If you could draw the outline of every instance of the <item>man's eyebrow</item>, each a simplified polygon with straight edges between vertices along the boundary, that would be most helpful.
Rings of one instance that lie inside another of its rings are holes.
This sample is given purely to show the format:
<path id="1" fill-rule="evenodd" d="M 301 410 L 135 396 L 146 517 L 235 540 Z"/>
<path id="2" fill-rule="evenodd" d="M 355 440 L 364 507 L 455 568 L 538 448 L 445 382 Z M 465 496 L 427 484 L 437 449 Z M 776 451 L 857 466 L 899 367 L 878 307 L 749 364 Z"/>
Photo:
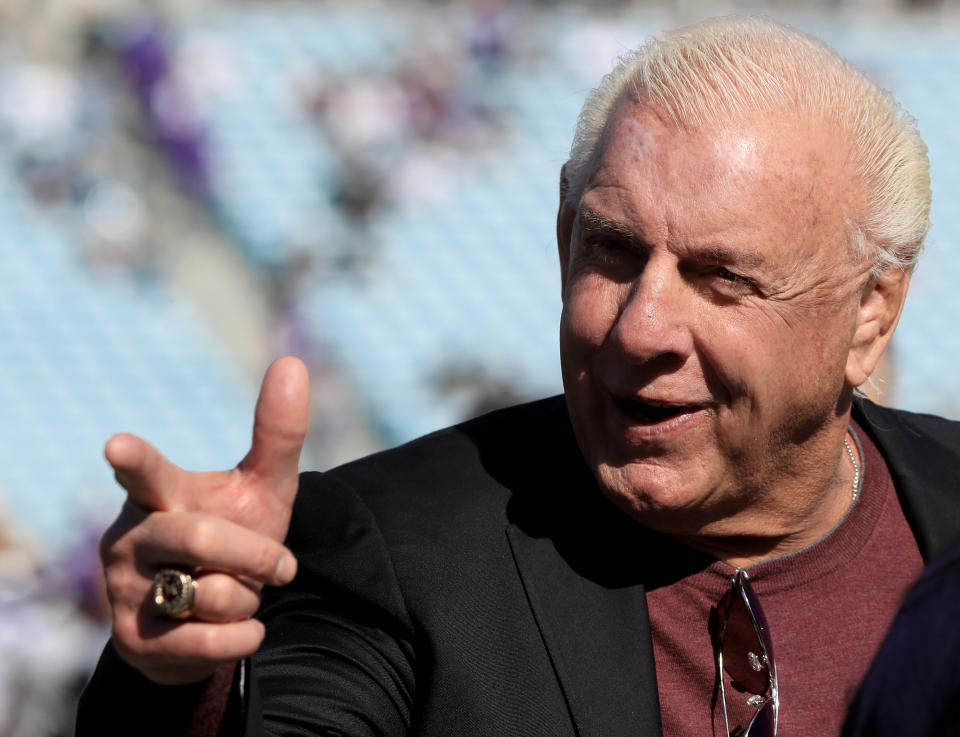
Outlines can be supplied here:
<path id="1" fill-rule="evenodd" d="M 702 258 L 721 265 L 732 264 L 742 267 L 747 267 L 754 268 L 762 266 L 765 261 L 763 255 L 759 251 L 736 249 L 718 245 L 714 245 L 702 250 Z"/>
<path id="2" fill-rule="evenodd" d="M 696 249 L 691 255 L 696 257 L 703 262 L 715 263 L 719 265 L 735 265 L 741 268 L 757 268 L 763 265 L 765 261 L 763 254 L 759 251 L 735 248 L 717 244 L 713 244 L 705 247 Z M 588 232 L 615 235 L 630 243 L 636 243 L 643 240 L 635 232 L 625 225 L 599 213 L 594 210 L 584 207 L 579 211 L 580 229 Z"/>
<path id="3" fill-rule="evenodd" d="M 618 236 L 629 241 L 633 241 L 637 240 L 637 236 L 630 228 L 625 225 L 600 214 L 593 210 L 586 208 L 582 208 L 579 213 L 579 217 L 581 229 L 593 232 L 600 232 L 607 233 Z"/>

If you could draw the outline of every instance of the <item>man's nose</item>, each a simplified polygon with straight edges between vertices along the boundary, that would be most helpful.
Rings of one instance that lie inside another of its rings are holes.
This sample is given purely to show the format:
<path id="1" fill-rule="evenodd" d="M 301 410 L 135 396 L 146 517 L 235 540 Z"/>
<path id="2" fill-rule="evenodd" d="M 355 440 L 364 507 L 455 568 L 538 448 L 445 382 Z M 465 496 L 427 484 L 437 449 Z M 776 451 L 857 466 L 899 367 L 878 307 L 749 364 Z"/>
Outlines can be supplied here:
<path id="1" fill-rule="evenodd" d="M 644 364 L 657 359 L 683 361 L 693 350 L 692 324 L 696 307 L 692 292 L 676 269 L 676 264 L 656 263 L 651 259 L 644 271 L 630 286 L 622 304 L 617 322 L 611 335 L 617 346 L 631 363 Z"/>

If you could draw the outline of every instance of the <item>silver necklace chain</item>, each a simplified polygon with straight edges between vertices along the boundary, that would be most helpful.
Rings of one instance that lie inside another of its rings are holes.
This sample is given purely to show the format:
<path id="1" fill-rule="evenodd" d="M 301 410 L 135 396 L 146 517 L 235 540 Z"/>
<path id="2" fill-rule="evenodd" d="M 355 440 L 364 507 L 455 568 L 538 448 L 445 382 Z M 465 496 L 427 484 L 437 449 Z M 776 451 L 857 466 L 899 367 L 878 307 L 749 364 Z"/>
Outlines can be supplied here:
<path id="1" fill-rule="evenodd" d="M 846 436 L 845 435 L 843 442 L 854 469 L 853 492 L 853 501 L 857 501 L 860 491 L 860 467 L 856 459 L 856 456 Z"/>

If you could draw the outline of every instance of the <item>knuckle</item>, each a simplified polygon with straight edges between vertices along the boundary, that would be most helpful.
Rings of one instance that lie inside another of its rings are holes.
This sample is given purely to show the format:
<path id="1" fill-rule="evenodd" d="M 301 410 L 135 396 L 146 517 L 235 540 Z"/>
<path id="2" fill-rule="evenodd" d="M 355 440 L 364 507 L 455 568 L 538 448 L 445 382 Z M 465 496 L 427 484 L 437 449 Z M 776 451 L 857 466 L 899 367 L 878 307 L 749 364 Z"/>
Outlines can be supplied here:
<path id="1" fill-rule="evenodd" d="M 116 530 L 115 524 L 108 528 L 101 538 L 99 544 L 99 554 L 101 562 L 106 565 L 117 556 L 117 551 L 116 546 L 120 537 Z"/>
<path id="2" fill-rule="evenodd" d="M 142 535 L 143 528 L 146 523 L 143 515 L 137 515 L 130 510 L 129 504 L 125 503 L 121 513 L 111 525 L 106 529 L 99 542 L 99 552 L 102 563 L 106 565 L 118 559 L 128 557 L 132 554 L 131 550 Z"/>
<path id="3" fill-rule="evenodd" d="M 251 489 L 243 486 L 238 486 L 233 493 L 231 500 L 231 506 L 234 511 L 233 516 L 237 519 L 243 520 L 248 519 L 257 519 L 263 512 L 260 496 Z"/>
<path id="4" fill-rule="evenodd" d="M 223 646 L 221 634 L 222 628 L 215 625 L 199 628 L 193 645 L 194 655 L 203 660 L 216 660 L 222 658 L 222 650 Z"/>
<path id="5" fill-rule="evenodd" d="M 201 517 L 195 517 L 183 526 L 182 548 L 187 555 L 196 560 L 203 561 L 210 557 L 211 551 L 215 550 L 218 544 L 222 544 L 222 537 L 217 529 L 217 522 L 211 518 Z"/>
<path id="6" fill-rule="evenodd" d="M 104 574 L 106 589 L 112 601 L 130 601 L 143 595 L 143 586 L 133 567 L 127 564 L 114 564 L 105 567 Z"/>
<path id="7" fill-rule="evenodd" d="M 124 569 L 128 566 L 125 561 L 111 560 L 104 563 L 102 569 L 105 582 L 107 589 L 113 591 L 119 591 L 126 585 L 126 579 Z"/>
<path id="8" fill-rule="evenodd" d="M 139 628 L 137 625 L 135 615 L 117 613 L 114 618 L 112 629 L 112 635 L 115 641 L 121 645 L 127 651 L 136 655 L 142 655 L 144 651 L 144 644 L 142 639 L 139 635 Z"/>
<path id="9" fill-rule="evenodd" d="M 204 580 L 200 587 L 204 610 L 213 615 L 218 616 L 222 616 L 230 612 L 231 604 L 231 594 L 228 584 L 218 577 L 211 577 Z"/>
<path id="10" fill-rule="evenodd" d="M 258 544 L 251 552 L 250 562 L 253 567 L 253 572 L 262 577 L 271 577 L 276 569 L 279 556 L 276 550 L 271 546 L 267 544 Z"/>
<path id="11" fill-rule="evenodd" d="M 261 601 L 261 596 L 258 590 L 250 586 L 241 584 L 242 588 L 237 610 L 237 615 L 238 619 L 249 619 L 253 617 L 259 609 Z"/>
<path id="12" fill-rule="evenodd" d="M 255 652 L 260 646 L 264 638 L 265 630 L 260 622 L 256 620 L 246 620 L 241 623 L 237 623 L 233 625 L 235 634 L 233 645 L 238 654 L 249 655 Z"/>
<path id="13" fill-rule="evenodd" d="M 142 517 L 139 522 L 131 526 L 125 534 L 118 542 L 120 551 L 129 548 L 131 557 L 139 555 L 146 557 L 149 550 L 161 547 L 177 535 L 177 527 L 169 512 L 150 512 Z"/>

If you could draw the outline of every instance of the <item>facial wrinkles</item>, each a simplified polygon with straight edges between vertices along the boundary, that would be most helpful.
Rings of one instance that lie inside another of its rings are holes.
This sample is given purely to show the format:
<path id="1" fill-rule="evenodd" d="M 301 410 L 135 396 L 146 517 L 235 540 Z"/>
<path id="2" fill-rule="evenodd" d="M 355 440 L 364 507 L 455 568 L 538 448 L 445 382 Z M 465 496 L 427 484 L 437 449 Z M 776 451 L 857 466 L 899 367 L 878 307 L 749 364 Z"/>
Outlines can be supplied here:
<path id="1" fill-rule="evenodd" d="M 672 510 L 753 504 L 762 496 L 767 506 L 766 519 L 795 511 L 804 491 L 793 482 L 801 471 L 826 467 L 809 439 L 836 416 L 836 403 L 844 378 L 846 330 L 854 330 L 864 271 L 846 255 L 844 210 L 836 206 L 856 195 L 837 162 L 844 160 L 825 131 L 806 131 L 791 120 L 745 122 L 708 131 L 678 132 L 642 111 L 621 111 L 610 129 L 609 146 L 581 199 L 584 206 L 624 227 L 640 254 L 632 279 L 606 279 L 591 272 L 587 259 L 577 276 L 597 289 L 593 296 L 574 288 L 579 300 L 568 321 L 567 345 L 585 349 L 567 365 L 586 379 L 570 393 L 585 448 L 614 499 L 626 507 Z M 624 437 L 616 425 L 586 424 L 584 417 L 605 418 L 604 396 L 642 389 L 645 395 L 703 401 L 705 388 L 710 395 L 702 431 L 677 439 Z M 615 334 L 597 337 L 626 315 L 623 326 L 648 332 L 623 334 L 633 339 L 631 359 L 675 350 L 687 358 L 683 362 L 626 360 Z M 716 289 L 715 264 L 757 284 L 755 291 L 728 289 L 727 279 Z M 584 309 L 602 303 L 602 317 L 592 324 Z M 687 341 L 680 346 L 672 341 L 681 334 Z M 658 324 L 674 331 L 657 334 Z"/>
<path id="2" fill-rule="evenodd" d="M 606 338 L 609 332 L 609 326 L 613 324 L 621 308 L 622 297 L 611 296 L 607 280 L 599 274 L 588 274 L 570 279 L 568 288 L 579 294 L 569 293 L 566 298 L 567 303 L 581 295 L 585 296 L 591 302 L 588 310 L 581 309 L 572 314 L 572 326 L 579 336 L 592 344 L 601 344 Z"/>
<path id="3" fill-rule="evenodd" d="M 743 306 L 770 306 L 770 317 L 793 326 L 798 318 L 793 312 L 800 308 L 832 312 L 847 301 L 852 292 L 848 268 L 838 270 L 835 256 L 821 247 L 824 240 L 842 242 L 842 224 L 827 222 L 836 219 L 836 180 L 816 174 L 824 170 L 812 148 L 770 170 L 763 157 L 770 144 L 762 145 L 755 136 L 719 132 L 712 135 L 693 135 L 681 145 L 705 148 L 705 155 L 695 157 L 695 172 L 670 165 L 670 147 L 657 140 L 657 133 L 628 116 L 619 123 L 639 141 L 626 156 L 615 151 L 606 172 L 598 172 L 604 201 L 611 201 L 635 228 L 638 220 L 634 213 L 657 217 L 657 224 L 643 223 L 644 229 L 656 231 L 643 239 L 664 245 L 682 257 L 688 245 L 695 251 L 705 243 L 737 243 L 761 247 L 772 246 L 774 255 L 756 277 L 762 298 L 746 297 Z M 674 227 L 675 214 L 702 208 L 700 200 L 709 199 L 718 211 L 735 219 L 745 197 L 756 193 L 758 182 L 766 195 L 756 202 L 756 209 L 779 212 L 779 234 L 762 242 L 755 241 L 748 222 L 745 229 L 738 222 L 724 225 L 721 220 L 685 222 L 694 231 L 685 233 Z M 656 175 L 664 172 L 668 182 L 695 182 L 693 189 L 672 188 L 672 199 L 658 204 L 648 201 L 657 190 Z M 632 178 L 639 183 L 636 188 L 616 184 Z M 778 195 L 787 189 L 786 207 Z M 797 246 L 806 253 L 798 256 Z"/>
<path id="4" fill-rule="evenodd" d="M 856 302 L 864 280 L 866 269 L 851 262 L 844 250 L 844 245 L 839 239 L 827 238 L 837 244 L 834 249 L 815 246 L 785 269 L 785 274 L 779 275 L 769 295 L 769 303 L 772 309 L 781 312 L 800 308 L 818 314 L 831 314 L 847 308 Z"/>
<path id="5" fill-rule="evenodd" d="M 772 275 L 766 295 L 773 309 L 784 314 L 793 307 L 832 312 L 847 303 L 859 287 L 857 270 L 848 257 L 845 240 L 846 226 L 835 203 L 844 196 L 843 181 L 828 163 L 819 161 L 817 153 L 811 150 L 784 164 L 782 169 L 792 171 L 792 177 L 776 171 L 769 179 L 771 197 L 776 200 L 776 190 L 787 193 L 785 208 L 781 206 L 782 212 L 779 238 L 782 243 L 794 243 L 797 250 L 781 249 L 779 262 L 771 271 Z"/>

